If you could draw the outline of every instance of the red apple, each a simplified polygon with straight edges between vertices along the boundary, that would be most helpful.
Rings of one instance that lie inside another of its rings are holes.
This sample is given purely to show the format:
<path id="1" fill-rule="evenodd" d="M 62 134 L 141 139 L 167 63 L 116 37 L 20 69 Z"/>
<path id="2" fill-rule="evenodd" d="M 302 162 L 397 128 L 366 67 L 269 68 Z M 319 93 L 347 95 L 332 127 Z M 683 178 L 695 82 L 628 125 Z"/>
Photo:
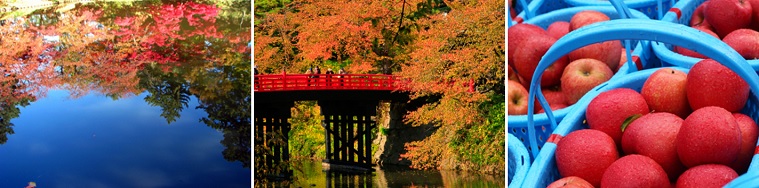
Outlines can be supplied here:
<path id="1" fill-rule="evenodd" d="M 617 40 L 613 40 L 589 45 L 575 50 L 568 54 L 569 62 L 581 59 L 588 58 L 595 59 L 605 63 L 611 70 L 616 70 L 620 60 L 620 54 L 616 53 L 608 53 L 611 52 L 615 52 L 622 48 L 621 42 Z M 609 17 L 602 13 L 597 11 L 587 10 L 589 11 L 581 11 L 573 16 L 570 21 L 570 31 L 575 30 L 586 25 L 598 22 L 610 20 Z"/>
<path id="2" fill-rule="evenodd" d="M 590 10 L 586 10 L 576 13 L 570 20 L 570 31 L 572 31 L 580 28 L 584 26 L 592 24 L 597 22 L 608 21 L 611 19 L 606 15 L 598 11 Z"/>
<path id="3" fill-rule="evenodd" d="M 623 48 L 619 40 L 615 40 L 613 41 L 609 41 L 597 43 L 582 47 L 571 52 L 568 55 L 570 61 L 573 61 L 586 58 L 595 59 L 605 63 L 611 70 L 616 70 L 619 64 L 621 57 L 621 53 L 609 53 L 612 52 L 618 52 Z"/>
<path id="4" fill-rule="evenodd" d="M 709 3 L 709 1 L 705 1 L 695 9 L 692 16 L 690 21 L 690 25 L 691 27 L 702 26 L 710 29 L 711 31 L 712 27 L 708 21 L 707 22 L 704 15 L 704 11 Z"/>
<path id="5" fill-rule="evenodd" d="M 512 19 L 513 22 L 513 20 L 517 15 L 517 13 L 515 9 L 513 8 L 515 7 L 510 7 L 510 15 Z"/>
<path id="6" fill-rule="evenodd" d="M 565 177 L 555 181 L 547 186 L 547 188 L 593 188 L 593 185 L 581 178 L 574 176 L 568 176 L 570 177 Z"/>
<path id="7" fill-rule="evenodd" d="M 564 104 L 555 104 L 550 106 L 552 111 L 560 110 L 561 109 L 568 107 L 568 105 Z M 545 109 L 542 109 L 537 112 L 538 114 L 543 113 L 545 113 Z"/>
<path id="8" fill-rule="evenodd" d="M 513 56 L 515 70 L 524 78 L 528 81 L 531 81 L 537 66 L 543 56 L 556 41 L 556 39 L 546 35 L 535 35 L 528 39 L 523 41 L 522 46 L 514 52 L 514 58 Z M 545 87 L 559 84 L 561 76 L 568 62 L 566 57 L 562 57 L 547 68 L 542 75 L 541 81 L 541 85 Z"/>
<path id="9" fill-rule="evenodd" d="M 741 132 L 741 147 L 739 152 L 738 157 L 730 166 L 737 172 L 742 174 L 742 173 L 746 172 L 749 166 L 754 155 L 754 149 L 757 142 L 758 130 L 756 122 L 750 117 L 746 115 L 739 113 L 733 113 L 734 116 Z"/>
<path id="10" fill-rule="evenodd" d="M 742 28 L 747 28 L 751 24 L 752 14 L 752 7 L 749 1 L 745 0 L 710 0 L 710 2 L 704 11 L 705 17 L 708 23 L 713 27 L 720 38 L 722 38 L 733 31 Z"/>
<path id="11" fill-rule="evenodd" d="M 621 188 L 623 187 L 636 188 L 646 187 L 651 188 L 666 188 L 670 186 L 670 183 L 667 175 L 660 165 L 652 159 L 646 156 L 633 154 L 622 157 L 609 166 L 604 173 L 601 183 L 601 187 L 610 187 Z"/>
<path id="12" fill-rule="evenodd" d="M 759 30 L 759 11 L 755 11 L 755 10 L 759 10 L 759 0 L 749 0 L 750 5 L 751 3 L 752 11 L 752 20 L 750 26 L 751 28 L 755 30 Z"/>
<path id="13" fill-rule="evenodd" d="M 693 110 L 708 106 L 719 106 L 731 112 L 739 112 L 747 102 L 750 88 L 744 80 L 731 70 L 715 61 L 710 59 L 705 59 L 695 64 L 691 69 L 687 76 L 686 91 L 688 102 Z"/>
<path id="14" fill-rule="evenodd" d="M 705 164 L 707 165 L 702 165 L 691 168 L 686 171 L 677 179 L 676 184 L 676 188 L 695 188 L 718 187 L 722 187 L 734 179 L 738 177 L 738 175 L 735 171 L 728 167 L 723 165 L 713 164 Z"/>
<path id="15" fill-rule="evenodd" d="M 565 21 L 558 21 L 549 25 L 548 29 L 547 27 L 547 32 L 549 36 L 553 37 L 556 39 L 558 39 L 569 33 L 570 29 L 570 23 Z"/>
<path id="16" fill-rule="evenodd" d="M 737 29 L 724 37 L 723 42 L 724 42 L 734 49 L 746 59 L 755 59 L 759 58 L 759 32 L 749 29 Z"/>
<path id="17" fill-rule="evenodd" d="M 602 62 L 594 59 L 580 59 L 571 62 L 565 69 L 561 79 L 561 83 L 562 91 L 565 95 L 567 99 L 567 104 L 571 105 L 575 103 L 589 91 L 598 85 L 609 80 L 613 74 L 610 68 Z"/>
<path id="18" fill-rule="evenodd" d="M 530 80 L 525 79 L 525 78 L 520 75 L 518 76 L 519 82 L 520 83 L 522 84 L 524 88 L 529 89 L 531 85 Z"/>
<path id="19" fill-rule="evenodd" d="M 709 58 L 701 54 L 691 50 L 677 46 L 675 46 L 674 49 L 674 51 L 680 54 L 687 56 L 704 59 L 705 59 Z M 704 26 L 695 26 L 697 27 L 693 27 L 693 28 L 706 33 L 715 37 L 719 39 L 719 36 L 711 30 Z"/>
<path id="20" fill-rule="evenodd" d="M 627 53 L 625 48 L 621 48 L 620 59 L 619 64 L 615 70 L 614 69 L 615 74 L 628 60 L 627 57 Z M 632 54 L 632 51 L 631 52 Z"/>
<path id="21" fill-rule="evenodd" d="M 508 35 L 508 52 L 507 56 L 508 60 L 508 64 L 514 67 L 513 59 L 514 55 L 514 52 L 518 49 L 523 47 L 522 42 L 537 35 L 548 35 L 543 28 L 530 24 L 517 24 L 508 28 L 508 32 L 507 37 Z"/>
<path id="22" fill-rule="evenodd" d="M 676 138 L 683 121 L 681 118 L 673 114 L 665 112 L 657 112 L 645 115 L 633 121 L 624 129 L 621 143 L 623 150 L 626 154 L 639 154 L 649 157 L 658 163 L 663 169 L 671 180 L 675 180 L 686 169 L 677 156 L 677 152 L 675 145 Z"/>
<path id="23" fill-rule="evenodd" d="M 519 79 L 519 75 L 515 72 L 513 70 L 511 66 L 509 64 L 508 67 L 508 77 L 509 79 L 507 80 L 511 80 L 519 82 L 520 81 Z"/>
<path id="24" fill-rule="evenodd" d="M 618 72 L 620 68 L 621 69 L 622 66 L 626 66 L 624 65 L 628 60 L 627 53 L 625 48 L 621 48 L 621 53 L 620 60 L 619 64 L 614 72 Z M 638 70 L 642 70 L 643 68 L 643 66 L 639 60 L 636 60 L 636 56 L 633 56 L 631 59 L 634 61 L 636 66 Z M 631 55 L 634 51 L 635 50 L 630 50 Z"/>
<path id="25" fill-rule="evenodd" d="M 586 111 L 586 117 L 587 123 L 591 129 L 599 130 L 609 135 L 616 143 L 621 145 L 622 132 L 621 128 L 625 120 L 633 116 L 641 116 L 649 113 L 649 109 L 644 98 L 637 91 L 627 88 L 619 88 L 603 92 L 590 101 Z"/>
<path id="26" fill-rule="evenodd" d="M 657 112 L 667 112 L 672 113 L 682 118 L 686 118 L 691 111 L 687 98 L 686 92 L 687 74 L 681 71 L 669 68 L 663 68 L 654 72 L 645 82 L 641 90 L 641 95 L 645 98 L 650 110 Z"/>
<path id="27" fill-rule="evenodd" d="M 685 119 L 677 135 L 675 146 L 680 160 L 685 166 L 692 167 L 704 164 L 720 164 L 729 165 L 737 159 L 741 146 L 741 134 L 740 129 L 732 113 L 720 107 L 710 106 L 701 108 L 696 110 Z"/>
<path id="28" fill-rule="evenodd" d="M 528 110 L 528 101 L 529 93 L 520 83 L 510 80 L 508 82 L 508 115 L 522 115 L 527 114 Z"/>
<path id="29" fill-rule="evenodd" d="M 625 48 L 621 48 L 621 52 L 619 64 L 615 70 L 614 71 L 615 73 L 618 72 L 621 67 L 628 61 L 627 56 L 626 50 Z M 632 51 L 631 52 L 632 54 Z"/>
<path id="30" fill-rule="evenodd" d="M 566 102 L 566 98 L 563 93 L 559 90 L 547 89 L 543 88 L 542 91 L 543 94 L 552 110 L 555 110 L 567 107 Z M 536 107 L 535 108 L 537 113 L 543 113 L 544 109 L 540 106 L 538 101 L 536 99 L 535 103 Z M 560 108 L 557 107 L 562 107 Z"/>
<path id="31" fill-rule="evenodd" d="M 607 134 L 593 129 L 584 129 L 571 132 L 559 141 L 556 147 L 555 155 L 557 168 L 561 177 L 577 176 L 589 182 L 595 187 L 599 188 L 604 171 L 615 161 L 619 158 L 619 155 L 615 143 Z"/>

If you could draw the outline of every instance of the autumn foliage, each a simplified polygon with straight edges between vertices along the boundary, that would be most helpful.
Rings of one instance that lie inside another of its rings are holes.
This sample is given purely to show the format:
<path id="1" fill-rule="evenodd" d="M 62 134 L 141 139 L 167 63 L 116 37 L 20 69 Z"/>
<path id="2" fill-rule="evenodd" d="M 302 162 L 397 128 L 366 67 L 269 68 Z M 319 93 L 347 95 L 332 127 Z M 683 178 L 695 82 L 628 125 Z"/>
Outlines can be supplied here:
<path id="1" fill-rule="evenodd" d="M 163 3 L 149 5 L 138 11 L 125 14 L 106 13 L 102 8 L 84 6 L 61 14 L 43 13 L 43 15 L 7 20 L 0 27 L 0 47 L 7 50 L 0 51 L 0 71 L 5 72 L 6 76 L 0 76 L 0 82 L 17 83 L 13 92 L 0 92 L 0 97 L 19 96 L 21 92 L 36 96 L 44 96 L 46 89 L 57 88 L 69 90 L 75 97 L 84 95 L 92 91 L 118 97 L 136 95 L 144 91 L 138 85 L 137 73 L 147 65 L 158 64 L 166 72 L 177 66 L 184 64 L 203 67 L 222 65 L 242 53 L 249 52 L 250 31 L 229 33 L 219 27 L 229 23 L 217 23 L 221 9 L 212 4 L 188 3 Z M 0 86 L 0 90 L 9 88 Z"/>
<path id="2" fill-rule="evenodd" d="M 44 96 L 47 91 L 53 89 L 68 90 L 75 98 L 92 92 L 114 98 L 132 96 L 147 93 L 145 100 L 148 104 L 160 107 L 168 123 L 174 122 L 193 96 L 199 105 L 194 108 L 205 110 L 208 115 L 198 120 L 224 134 L 224 139 L 220 142 L 225 148 L 222 153 L 227 160 L 241 162 L 244 167 L 250 167 L 251 135 L 250 110 L 251 98 L 250 94 L 251 20 L 247 11 L 244 1 L 212 4 L 208 1 L 176 2 L 144 1 L 135 6 L 115 6 L 106 2 L 78 4 L 75 8 L 63 12 L 51 9 L 39 10 L 26 15 L 0 21 L 0 108 L 0 145 L 6 141 L 9 134 L 13 134 L 11 119 L 18 117 L 20 113 L 19 106 L 25 106 Z M 240 4 L 244 6 L 231 7 Z"/>
<path id="3" fill-rule="evenodd" d="M 424 169 L 428 168 L 459 169 L 495 172 L 503 170 L 504 121 L 502 116 L 490 112 L 505 108 L 502 100 L 494 100 L 504 98 L 505 26 L 505 1 L 400 0 L 361 0 L 355 1 L 295 0 L 276 8 L 268 7 L 256 9 L 254 59 L 257 68 L 265 74 L 278 74 L 283 71 L 301 73 L 312 66 L 331 67 L 345 67 L 350 73 L 391 73 L 405 78 L 404 86 L 413 98 L 428 102 L 406 115 L 405 122 L 414 126 L 433 124 L 440 127 L 433 135 L 421 141 L 408 143 L 403 158 L 411 160 L 413 167 Z M 478 150 L 469 157 L 466 148 L 485 147 L 490 150 Z"/>

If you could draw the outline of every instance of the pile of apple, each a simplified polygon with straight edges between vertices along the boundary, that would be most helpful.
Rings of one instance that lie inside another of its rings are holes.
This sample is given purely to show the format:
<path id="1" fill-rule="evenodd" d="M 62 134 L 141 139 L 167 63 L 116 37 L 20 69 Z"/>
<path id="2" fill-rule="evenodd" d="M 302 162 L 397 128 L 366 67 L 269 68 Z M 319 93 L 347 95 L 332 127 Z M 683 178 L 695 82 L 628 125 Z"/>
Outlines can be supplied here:
<path id="1" fill-rule="evenodd" d="M 571 132 L 558 141 L 555 156 L 557 168 L 562 178 L 552 183 L 548 187 L 572 186 L 581 187 L 721 187 L 745 172 L 750 164 L 757 141 L 757 123 L 749 117 L 739 112 L 747 102 L 750 89 L 747 83 L 735 73 L 726 67 L 711 59 L 706 59 L 695 64 L 687 74 L 676 69 L 664 68 L 657 70 L 645 81 L 640 92 L 627 88 L 617 88 L 599 94 L 587 105 L 586 120 L 589 128 Z"/>
<path id="2" fill-rule="evenodd" d="M 691 27 L 711 35 L 721 40 L 730 46 L 746 59 L 755 59 L 759 58 L 759 27 L 759 0 L 710 0 L 704 2 L 696 8 L 690 20 Z M 680 47 L 675 47 L 674 51 L 683 55 L 698 58 L 707 59 L 702 54 Z"/>
<path id="3" fill-rule="evenodd" d="M 541 89 L 552 110 L 564 108 L 575 103 L 590 90 L 596 86 L 609 80 L 622 64 L 626 62 L 625 51 L 620 42 L 615 40 L 588 45 L 571 52 L 558 60 L 545 70 L 541 79 Z M 516 24 L 508 29 L 508 99 L 509 103 L 508 110 L 508 115 L 520 115 L 527 114 L 528 108 L 528 90 L 534 73 L 539 62 L 546 52 L 557 40 L 571 31 L 590 24 L 610 20 L 608 16 L 600 12 L 589 10 L 579 12 L 572 17 L 570 22 L 561 21 L 553 22 L 545 31 L 540 27 L 529 24 Z M 535 103 L 535 113 L 543 113 L 541 106 Z"/>

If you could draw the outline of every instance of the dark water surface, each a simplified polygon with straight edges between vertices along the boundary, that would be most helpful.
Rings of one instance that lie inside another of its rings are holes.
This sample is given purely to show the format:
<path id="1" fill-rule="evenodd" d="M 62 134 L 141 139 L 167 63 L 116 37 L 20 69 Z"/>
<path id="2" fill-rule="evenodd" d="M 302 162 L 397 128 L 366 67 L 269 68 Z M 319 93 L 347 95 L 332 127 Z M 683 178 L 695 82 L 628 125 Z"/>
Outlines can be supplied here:
<path id="1" fill-rule="evenodd" d="M 262 185 L 255 185 L 262 187 L 301 187 L 305 188 L 312 187 L 406 187 L 410 188 L 417 187 L 425 187 L 432 188 L 437 187 L 476 188 L 505 187 L 505 175 L 495 175 L 473 174 L 464 172 L 425 170 L 427 171 L 405 169 L 400 167 L 381 169 L 369 174 L 350 174 L 324 171 L 321 162 L 311 161 L 296 161 L 293 165 L 293 170 L 294 180 L 291 182 L 272 182 Z"/>
<path id="2" fill-rule="evenodd" d="M 0 187 L 23 187 L 33 181 L 40 187 L 72 187 L 76 188 L 123 187 L 251 187 L 250 124 L 250 1 L 153 1 L 75 3 L 0 14 L 0 119 Z"/>

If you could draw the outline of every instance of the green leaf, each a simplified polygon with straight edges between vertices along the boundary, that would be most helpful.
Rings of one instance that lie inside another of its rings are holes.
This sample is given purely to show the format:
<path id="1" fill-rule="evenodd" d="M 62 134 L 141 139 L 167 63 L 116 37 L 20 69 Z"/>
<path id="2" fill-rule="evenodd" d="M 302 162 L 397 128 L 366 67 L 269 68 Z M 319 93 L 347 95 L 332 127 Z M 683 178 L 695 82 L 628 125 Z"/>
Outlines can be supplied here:
<path id="1" fill-rule="evenodd" d="M 621 127 L 621 131 L 624 132 L 627 127 L 631 123 L 635 120 L 643 116 L 640 114 L 635 114 L 631 116 L 630 116 L 627 118 L 626 118 Z"/>

